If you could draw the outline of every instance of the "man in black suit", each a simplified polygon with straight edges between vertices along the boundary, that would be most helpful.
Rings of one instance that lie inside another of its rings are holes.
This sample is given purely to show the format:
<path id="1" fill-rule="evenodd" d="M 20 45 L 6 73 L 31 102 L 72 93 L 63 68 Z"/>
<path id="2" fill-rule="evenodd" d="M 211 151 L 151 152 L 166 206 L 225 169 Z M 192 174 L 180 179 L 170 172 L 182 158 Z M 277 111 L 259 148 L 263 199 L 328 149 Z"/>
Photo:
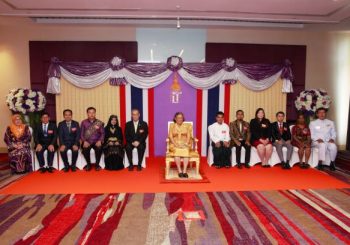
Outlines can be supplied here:
<path id="1" fill-rule="evenodd" d="M 132 112 L 132 121 L 127 122 L 125 128 L 126 147 L 125 148 L 129 163 L 130 163 L 129 167 L 129 171 L 132 171 L 133 169 L 132 152 L 134 148 L 136 148 L 138 152 L 138 163 L 137 170 L 139 171 L 143 170 L 141 166 L 146 147 L 146 140 L 148 136 L 148 126 L 146 122 L 140 120 L 140 113 L 138 109 L 133 109 Z"/>
<path id="2" fill-rule="evenodd" d="M 273 144 L 276 148 L 279 157 L 282 164 L 282 168 L 285 169 L 290 169 L 289 161 L 290 161 L 293 151 L 293 147 L 291 143 L 291 133 L 287 123 L 285 122 L 284 121 L 285 113 L 281 111 L 280 111 L 276 113 L 276 117 L 277 121 L 271 124 L 271 135 Z M 288 148 L 287 149 L 287 157 L 286 161 L 284 160 L 282 148 L 284 147 Z"/>
<path id="3" fill-rule="evenodd" d="M 70 168 L 74 173 L 76 170 L 76 163 L 77 161 L 80 142 L 80 130 L 79 123 L 73 120 L 72 119 L 72 112 L 69 108 L 63 111 L 63 115 L 65 120 L 61 121 L 58 126 L 58 132 L 59 142 L 60 148 L 59 148 L 62 159 L 65 167 L 63 169 L 64 172 L 68 172 Z M 71 167 L 69 165 L 67 153 L 68 150 L 71 150 L 72 154 L 72 158 Z"/>
<path id="4" fill-rule="evenodd" d="M 54 155 L 57 148 L 57 128 L 55 123 L 49 122 L 50 118 L 48 113 L 44 112 L 41 116 L 41 121 L 34 129 L 34 139 L 36 155 L 39 162 L 40 167 L 39 171 L 43 173 L 47 171 L 51 173 L 54 171 L 53 164 Z M 47 160 L 48 166 L 46 170 L 45 165 L 44 153 L 47 149 Z"/>

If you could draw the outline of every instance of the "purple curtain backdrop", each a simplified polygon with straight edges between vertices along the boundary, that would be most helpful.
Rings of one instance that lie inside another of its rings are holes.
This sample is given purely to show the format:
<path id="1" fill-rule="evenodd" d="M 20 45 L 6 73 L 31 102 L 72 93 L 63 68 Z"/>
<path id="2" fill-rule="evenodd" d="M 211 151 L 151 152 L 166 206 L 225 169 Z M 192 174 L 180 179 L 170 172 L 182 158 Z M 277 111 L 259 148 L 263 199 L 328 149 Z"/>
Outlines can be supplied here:
<path id="1" fill-rule="evenodd" d="M 178 75 L 178 81 L 181 88 L 182 93 L 179 99 L 179 103 L 172 103 L 171 98 L 172 88 L 171 90 L 172 83 L 173 85 L 174 73 L 164 82 L 158 86 L 154 88 L 154 96 L 155 100 L 154 107 L 154 130 L 155 140 L 154 144 L 155 152 L 155 156 L 164 156 L 166 151 L 166 143 L 165 141 L 168 134 L 168 121 L 172 121 L 173 117 L 175 113 L 180 111 L 184 113 L 186 121 L 192 121 L 193 123 L 194 136 L 196 131 L 196 111 L 197 105 L 196 98 L 197 94 L 195 89 L 189 85 Z"/>

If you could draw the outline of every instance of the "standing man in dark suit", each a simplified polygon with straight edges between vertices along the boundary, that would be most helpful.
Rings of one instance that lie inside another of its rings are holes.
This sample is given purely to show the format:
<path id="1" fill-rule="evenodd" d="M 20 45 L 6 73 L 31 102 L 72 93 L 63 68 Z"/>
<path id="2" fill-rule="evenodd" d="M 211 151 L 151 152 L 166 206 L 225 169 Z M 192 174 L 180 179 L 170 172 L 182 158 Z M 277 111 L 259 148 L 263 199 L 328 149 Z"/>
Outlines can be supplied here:
<path id="1" fill-rule="evenodd" d="M 136 148 L 138 152 L 138 163 L 137 170 L 140 171 L 142 170 L 142 166 L 141 166 L 146 147 L 146 140 L 148 136 L 148 126 L 146 122 L 140 120 L 140 113 L 138 109 L 133 109 L 132 112 L 132 121 L 127 122 L 125 128 L 126 147 L 125 148 L 129 163 L 130 163 L 129 167 L 129 171 L 132 171 L 133 169 L 132 152 L 134 148 Z"/>
<path id="2" fill-rule="evenodd" d="M 285 169 L 290 169 L 289 161 L 290 161 L 293 151 L 293 147 L 291 143 L 291 133 L 288 124 L 284 121 L 285 113 L 281 111 L 280 111 L 276 113 L 276 117 L 277 121 L 273 123 L 272 122 L 271 131 L 271 136 L 273 144 L 276 148 L 279 157 L 282 164 L 282 168 Z M 286 161 L 284 160 L 282 148 L 284 147 L 288 148 L 287 149 L 287 157 Z"/>
<path id="3" fill-rule="evenodd" d="M 59 148 L 62 159 L 65 167 L 63 169 L 64 172 L 68 172 L 70 168 L 74 173 L 76 170 L 76 163 L 77 161 L 80 142 L 80 131 L 79 122 L 72 120 L 72 112 L 69 108 L 63 111 L 64 120 L 59 123 L 58 128 L 59 143 L 60 147 Z M 67 153 L 68 150 L 71 150 L 72 154 L 72 159 L 71 166 L 69 166 L 68 158 Z"/>
<path id="4" fill-rule="evenodd" d="M 55 123 L 49 122 L 50 118 L 48 113 L 44 112 L 41 116 L 41 121 L 34 129 L 34 139 L 36 155 L 39 162 L 40 167 L 39 172 L 43 173 L 47 171 L 51 173 L 54 171 L 53 164 L 54 155 L 57 148 L 57 128 Z M 47 149 L 47 160 L 48 166 L 49 167 L 45 168 L 45 164 L 44 153 Z"/>
<path id="5" fill-rule="evenodd" d="M 236 113 L 236 120 L 232 122 L 229 123 L 231 142 L 231 147 L 235 145 L 236 151 L 236 160 L 238 168 L 242 168 L 241 159 L 241 150 L 243 146 L 245 149 L 245 166 L 246 168 L 250 168 L 249 162 L 250 162 L 251 147 L 250 142 L 250 127 L 248 122 L 244 121 L 244 114 L 243 110 L 237 110 Z"/>

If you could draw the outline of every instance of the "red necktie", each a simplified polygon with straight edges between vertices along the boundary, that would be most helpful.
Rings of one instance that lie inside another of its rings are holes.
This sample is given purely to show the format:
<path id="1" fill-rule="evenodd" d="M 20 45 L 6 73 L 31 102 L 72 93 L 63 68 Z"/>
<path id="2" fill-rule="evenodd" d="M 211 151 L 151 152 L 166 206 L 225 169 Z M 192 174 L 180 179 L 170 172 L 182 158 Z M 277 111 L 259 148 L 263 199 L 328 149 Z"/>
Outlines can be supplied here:
<path id="1" fill-rule="evenodd" d="M 280 123 L 279 125 L 279 129 L 281 136 L 283 133 L 283 124 Z"/>

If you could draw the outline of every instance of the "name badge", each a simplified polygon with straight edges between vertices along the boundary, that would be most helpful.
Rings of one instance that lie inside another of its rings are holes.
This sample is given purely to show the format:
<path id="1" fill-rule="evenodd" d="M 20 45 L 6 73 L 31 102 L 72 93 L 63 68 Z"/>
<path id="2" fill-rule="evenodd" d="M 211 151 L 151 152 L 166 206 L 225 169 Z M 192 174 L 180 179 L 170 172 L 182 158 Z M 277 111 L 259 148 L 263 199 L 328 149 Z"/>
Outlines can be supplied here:
<path id="1" fill-rule="evenodd" d="M 95 125 L 95 129 L 99 129 L 99 126 Z"/>
<path id="2" fill-rule="evenodd" d="M 315 126 L 316 129 L 319 130 L 321 129 L 321 126 Z"/>
<path id="3" fill-rule="evenodd" d="M 71 131 L 75 132 L 77 129 L 78 128 L 71 128 Z"/>
<path id="4" fill-rule="evenodd" d="M 267 127 L 266 124 L 262 124 L 261 127 L 266 128 Z"/>
<path id="5" fill-rule="evenodd" d="M 245 132 L 248 128 L 247 127 L 243 127 L 243 129 Z"/>
<path id="6" fill-rule="evenodd" d="M 287 129 L 288 128 L 284 127 L 284 131 L 287 131 Z"/>
<path id="7" fill-rule="evenodd" d="M 226 134 L 226 131 L 224 130 L 223 129 L 222 134 Z"/>
<path id="8" fill-rule="evenodd" d="M 139 132 L 142 133 L 145 131 L 142 129 L 140 129 Z"/>
<path id="9" fill-rule="evenodd" d="M 48 130 L 48 134 L 53 134 L 53 130 Z"/>

